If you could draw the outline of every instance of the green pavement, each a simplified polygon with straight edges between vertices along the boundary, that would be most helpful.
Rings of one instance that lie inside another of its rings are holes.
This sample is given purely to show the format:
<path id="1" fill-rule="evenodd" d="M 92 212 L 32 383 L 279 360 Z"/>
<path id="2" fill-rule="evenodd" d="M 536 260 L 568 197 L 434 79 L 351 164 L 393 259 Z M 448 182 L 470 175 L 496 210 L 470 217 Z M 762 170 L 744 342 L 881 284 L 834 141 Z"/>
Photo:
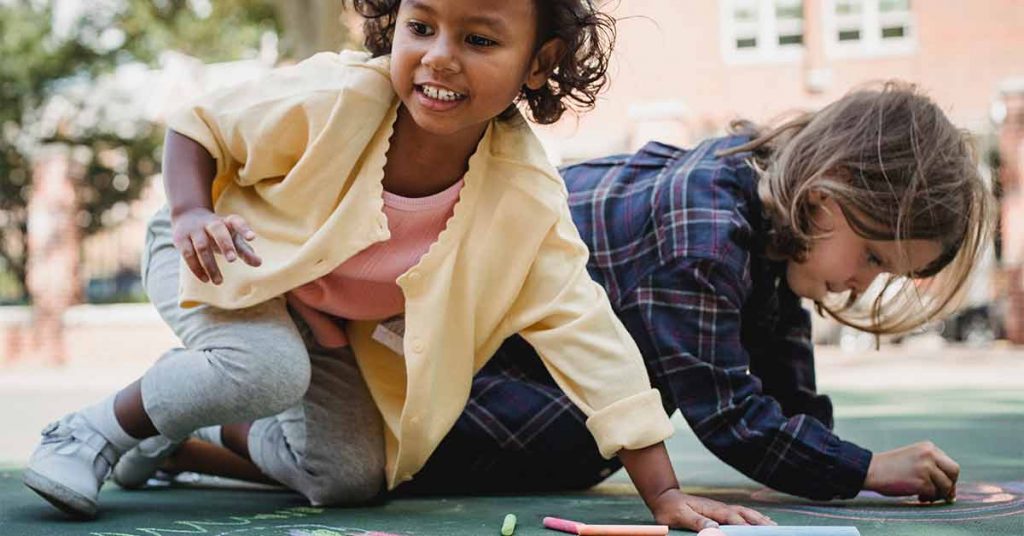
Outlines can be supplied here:
<path id="1" fill-rule="evenodd" d="M 1024 393 L 1013 391 L 924 391 L 907 394 L 841 393 L 834 396 L 840 435 L 876 451 L 930 438 L 962 465 L 962 476 L 956 505 L 921 506 L 911 501 L 864 494 L 852 501 L 815 503 L 765 490 L 712 458 L 685 429 L 669 442 L 673 459 L 689 491 L 752 506 L 784 525 L 855 525 L 864 536 L 926 536 L 1024 535 Z M 593 523 L 647 523 L 648 513 L 621 473 L 587 493 L 517 496 L 403 498 L 370 508 L 324 509 L 306 507 L 297 496 L 280 491 L 163 488 L 128 493 L 112 486 L 102 494 L 103 513 L 96 522 L 70 522 L 22 486 L 18 470 L 0 471 L 0 535 L 176 536 L 191 535 L 271 536 L 498 535 L 505 513 L 518 515 L 517 536 L 557 535 L 540 526 L 542 516 L 553 515 Z"/>

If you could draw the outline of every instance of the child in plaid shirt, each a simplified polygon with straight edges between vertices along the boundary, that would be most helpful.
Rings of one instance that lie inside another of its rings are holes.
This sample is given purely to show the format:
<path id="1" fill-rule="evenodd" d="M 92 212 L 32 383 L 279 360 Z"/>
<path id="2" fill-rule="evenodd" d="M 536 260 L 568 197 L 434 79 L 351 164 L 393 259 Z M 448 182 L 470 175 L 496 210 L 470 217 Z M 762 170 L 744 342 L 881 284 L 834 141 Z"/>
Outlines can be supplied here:
<path id="1" fill-rule="evenodd" d="M 834 434 L 832 402 L 816 391 L 809 313 L 800 304 L 804 298 L 841 322 L 878 334 L 905 332 L 950 310 L 982 249 L 990 221 L 989 198 L 966 134 L 955 127 L 934 103 L 907 85 L 892 83 L 880 89 L 856 91 L 816 113 L 805 114 L 771 131 L 741 122 L 731 136 L 708 140 L 689 150 L 652 142 L 634 154 L 594 160 L 563 169 L 574 221 L 592 252 L 588 269 L 607 291 L 615 310 L 637 342 L 668 414 L 679 409 L 706 448 L 754 480 L 787 493 L 819 500 L 851 497 L 865 489 L 888 495 L 915 495 L 925 501 L 953 498 L 959 470 L 958 464 L 929 441 L 875 454 Z M 582 424 L 583 416 L 564 398 L 523 340 L 513 337 L 475 378 L 472 397 L 462 416 L 409 491 L 516 491 L 589 487 L 620 467 L 599 457 Z M 470 472 L 451 471 L 468 463 Z"/>

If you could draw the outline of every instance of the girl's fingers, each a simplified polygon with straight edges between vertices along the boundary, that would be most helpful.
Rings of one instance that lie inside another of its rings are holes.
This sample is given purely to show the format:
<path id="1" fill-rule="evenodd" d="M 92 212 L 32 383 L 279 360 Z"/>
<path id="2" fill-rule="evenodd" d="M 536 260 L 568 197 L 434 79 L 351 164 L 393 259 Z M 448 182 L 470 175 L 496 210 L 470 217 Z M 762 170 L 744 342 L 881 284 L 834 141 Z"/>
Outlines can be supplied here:
<path id="1" fill-rule="evenodd" d="M 240 233 L 236 232 L 232 234 L 232 236 L 234 245 L 240 256 L 245 263 L 251 266 L 259 266 L 262 264 L 262 260 L 256 253 L 254 248 L 244 239 Z"/>
<path id="2" fill-rule="evenodd" d="M 945 475 L 955 484 L 958 480 L 960 472 L 960 465 L 940 449 L 936 449 L 937 451 L 935 458 L 936 463 Z"/>
<path id="3" fill-rule="evenodd" d="M 730 525 L 748 525 L 748 522 L 740 512 L 733 508 L 730 508 L 722 512 L 725 518 L 719 517 L 717 521 Z"/>
<path id="4" fill-rule="evenodd" d="M 930 498 L 933 501 L 947 498 L 952 490 L 954 485 L 953 481 L 947 476 L 945 472 L 936 465 L 930 468 L 930 478 L 934 491 Z"/>
<path id="5" fill-rule="evenodd" d="M 243 237 L 247 242 L 255 239 L 256 235 L 255 233 L 245 220 L 245 219 L 237 215 L 229 215 L 224 220 L 226 224 Z"/>
<path id="6" fill-rule="evenodd" d="M 222 277 L 218 267 L 214 256 L 214 252 L 205 231 L 196 233 L 191 238 L 193 247 L 194 247 L 200 262 L 211 280 L 215 285 L 219 285 L 222 281 Z"/>
<path id="7" fill-rule="evenodd" d="M 206 225 L 205 230 L 213 242 L 214 250 L 222 253 L 228 262 L 233 262 L 238 256 L 232 238 L 232 233 L 228 226 L 222 221 L 217 220 Z"/>
<path id="8" fill-rule="evenodd" d="M 209 281 L 209 278 L 206 272 L 200 263 L 190 240 L 188 241 L 184 241 L 179 245 L 176 246 L 186 263 L 190 271 L 200 280 L 205 283 Z"/>
<path id="9" fill-rule="evenodd" d="M 699 532 L 704 529 L 713 527 L 716 528 L 720 525 L 715 521 L 698 513 L 690 508 L 684 508 L 680 513 L 681 522 L 680 527 L 696 532 Z"/>
<path id="10" fill-rule="evenodd" d="M 739 512 L 747 522 L 749 525 L 776 525 L 771 519 L 757 511 L 749 508 L 740 507 Z"/>

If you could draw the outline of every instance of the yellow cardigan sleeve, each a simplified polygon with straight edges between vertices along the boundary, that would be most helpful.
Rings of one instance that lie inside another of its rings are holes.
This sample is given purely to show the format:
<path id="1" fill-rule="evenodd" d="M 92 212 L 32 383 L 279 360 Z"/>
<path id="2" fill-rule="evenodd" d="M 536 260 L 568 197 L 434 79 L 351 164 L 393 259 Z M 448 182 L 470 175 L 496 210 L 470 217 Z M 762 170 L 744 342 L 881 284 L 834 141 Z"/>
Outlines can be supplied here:
<path id="1" fill-rule="evenodd" d="M 570 217 L 568 205 L 564 206 L 558 221 L 540 247 L 530 273 L 510 316 L 513 326 L 538 352 L 554 379 L 571 400 L 588 416 L 587 426 L 595 438 L 602 455 L 609 459 L 622 449 L 638 449 L 658 443 L 671 436 L 674 430 L 664 410 L 658 390 L 652 388 L 640 353 L 629 333 L 614 314 L 604 289 L 590 278 L 585 266 L 589 253 Z"/>
<path id="2" fill-rule="evenodd" d="M 237 181 L 240 186 L 248 186 L 265 179 L 282 177 L 292 169 L 315 138 L 326 121 L 342 84 L 346 66 L 352 63 L 354 54 L 322 53 L 295 65 L 276 69 L 259 79 L 212 92 L 171 115 L 168 120 L 168 128 L 200 143 L 217 160 L 217 175 L 214 182 L 214 199 L 227 181 Z"/>

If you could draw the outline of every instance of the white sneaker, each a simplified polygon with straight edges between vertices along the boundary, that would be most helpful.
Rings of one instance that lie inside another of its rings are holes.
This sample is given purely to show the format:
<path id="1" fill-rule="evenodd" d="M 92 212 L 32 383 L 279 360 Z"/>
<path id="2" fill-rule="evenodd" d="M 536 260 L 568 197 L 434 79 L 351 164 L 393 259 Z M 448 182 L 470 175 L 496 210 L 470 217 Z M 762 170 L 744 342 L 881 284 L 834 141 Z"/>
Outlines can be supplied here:
<path id="1" fill-rule="evenodd" d="M 163 436 L 155 436 L 144 440 L 123 455 L 114 467 L 111 478 L 119 487 L 126 489 L 137 489 L 143 487 L 149 479 L 157 473 L 164 461 L 176 451 L 184 441 L 173 441 Z M 189 437 L 220 445 L 220 426 L 210 426 L 194 431 Z"/>
<path id="2" fill-rule="evenodd" d="M 65 513 L 74 517 L 93 518 L 97 515 L 97 497 L 102 484 L 119 458 L 117 452 L 107 439 L 93 429 L 79 413 L 72 413 L 49 425 L 42 430 L 42 441 L 33 453 L 23 477 L 24 484 Z"/>
<path id="3" fill-rule="evenodd" d="M 114 467 L 111 478 L 117 485 L 124 489 L 137 489 L 143 487 L 149 479 L 155 475 L 165 460 L 174 453 L 183 442 L 179 441 L 174 441 L 159 435 L 142 440 L 139 445 L 125 453 Z"/>

